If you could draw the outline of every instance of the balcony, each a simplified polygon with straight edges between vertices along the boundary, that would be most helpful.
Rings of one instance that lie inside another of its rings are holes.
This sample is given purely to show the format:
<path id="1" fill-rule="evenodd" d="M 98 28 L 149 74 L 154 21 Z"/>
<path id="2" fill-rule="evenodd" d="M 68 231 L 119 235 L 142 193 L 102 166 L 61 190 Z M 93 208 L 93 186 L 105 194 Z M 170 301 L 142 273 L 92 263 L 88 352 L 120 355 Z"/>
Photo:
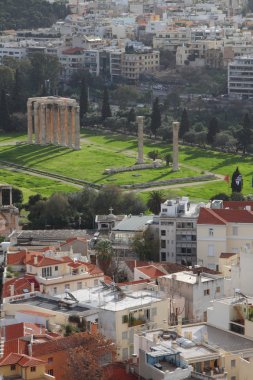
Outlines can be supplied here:
<path id="1" fill-rule="evenodd" d="M 139 326 L 144 324 L 148 321 L 143 317 L 134 317 L 130 315 L 128 321 L 128 327 L 130 327 Z"/>

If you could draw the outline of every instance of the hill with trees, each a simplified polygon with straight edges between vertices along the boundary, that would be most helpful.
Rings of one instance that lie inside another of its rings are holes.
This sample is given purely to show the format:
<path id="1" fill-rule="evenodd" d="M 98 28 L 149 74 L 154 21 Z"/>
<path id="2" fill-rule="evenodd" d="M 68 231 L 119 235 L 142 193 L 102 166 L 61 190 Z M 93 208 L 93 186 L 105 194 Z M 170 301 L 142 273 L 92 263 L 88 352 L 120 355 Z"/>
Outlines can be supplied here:
<path id="1" fill-rule="evenodd" d="M 65 18 L 69 12 L 64 1 L 60 2 L 56 2 L 51 4 L 45 0 L 2 0 L 0 3 L 0 30 L 15 29 L 15 30 L 45 27 L 49 27 L 50 26 L 59 19 Z"/>

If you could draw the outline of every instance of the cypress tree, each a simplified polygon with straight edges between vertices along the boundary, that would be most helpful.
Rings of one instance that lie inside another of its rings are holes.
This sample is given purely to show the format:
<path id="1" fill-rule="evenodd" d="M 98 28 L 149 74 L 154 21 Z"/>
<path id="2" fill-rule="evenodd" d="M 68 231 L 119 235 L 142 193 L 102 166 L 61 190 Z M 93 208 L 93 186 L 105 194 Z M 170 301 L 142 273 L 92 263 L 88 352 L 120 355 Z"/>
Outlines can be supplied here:
<path id="1" fill-rule="evenodd" d="M 216 117 L 212 117 L 210 121 L 208 126 L 207 141 L 208 144 L 212 145 L 214 141 L 214 139 L 216 135 L 219 131 L 218 121 Z"/>
<path id="2" fill-rule="evenodd" d="M 103 99 L 101 113 L 102 121 L 103 121 L 107 118 L 112 116 L 109 101 L 109 97 L 107 87 L 104 88 Z"/>
<path id="3" fill-rule="evenodd" d="M 184 107 L 183 113 L 182 111 L 180 126 L 179 133 L 179 137 L 182 138 L 185 134 L 185 133 L 189 131 L 190 127 L 190 123 L 189 122 L 187 110 Z"/>
<path id="4" fill-rule="evenodd" d="M 239 167 L 237 167 L 232 176 L 231 184 L 232 192 L 233 193 L 238 192 L 236 193 L 240 193 L 242 191 L 243 185 L 243 179 L 241 174 L 238 168 Z"/>
<path id="5" fill-rule="evenodd" d="M 1 129 L 6 132 L 11 130 L 11 124 L 9 112 L 8 107 L 6 94 L 4 89 L 1 90 L 0 105 L 0 129 Z"/>
<path id="6" fill-rule="evenodd" d="M 82 120 L 84 116 L 88 111 L 88 92 L 86 83 L 84 79 L 83 78 L 81 82 L 80 95 L 80 120 Z"/>
<path id="7" fill-rule="evenodd" d="M 248 146 L 251 142 L 252 133 L 251 122 L 248 113 L 246 113 L 243 120 L 242 125 L 242 129 L 239 131 L 238 136 L 239 141 L 243 148 L 244 155 Z"/>
<path id="8" fill-rule="evenodd" d="M 15 72 L 14 87 L 13 86 L 12 99 L 12 108 L 13 112 L 22 112 L 24 109 L 24 105 L 22 101 L 22 85 L 20 72 L 18 68 L 17 68 Z"/>
<path id="9" fill-rule="evenodd" d="M 153 135 L 154 133 L 155 137 L 156 139 L 157 130 L 160 128 L 161 124 L 161 114 L 159 105 L 159 101 L 158 96 L 153 103 L 153 105 L 151 117 L 151 122 L 150 129 Z"/>

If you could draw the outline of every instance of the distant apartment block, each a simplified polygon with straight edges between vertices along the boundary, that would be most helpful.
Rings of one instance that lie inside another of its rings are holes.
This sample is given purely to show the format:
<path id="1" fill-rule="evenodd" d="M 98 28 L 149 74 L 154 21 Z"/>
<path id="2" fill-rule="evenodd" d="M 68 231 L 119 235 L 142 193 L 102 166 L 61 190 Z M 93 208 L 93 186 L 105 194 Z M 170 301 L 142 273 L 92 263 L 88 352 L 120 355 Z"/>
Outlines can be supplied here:
<path id="1" fill-rule="evenodd" d="M 253 96 L 253 56 L 245 57 L 238 57 L 232 62 L 228 65 L 228 94 L 235 97 L 240 97 L 244 96 L 246 97 Z"/>
<path id="2" fill-rule="evenodd" d="M 153 72 L 159 68 L 160 62 L 160 52 L 155 50 L 148 50 L 146 51 L 134 51 L 130 53 L 126 52 L 123 59 L 122 74 L 125 78 L 132 82 L 139 81 L 140 74 L 144 73 Z"/>

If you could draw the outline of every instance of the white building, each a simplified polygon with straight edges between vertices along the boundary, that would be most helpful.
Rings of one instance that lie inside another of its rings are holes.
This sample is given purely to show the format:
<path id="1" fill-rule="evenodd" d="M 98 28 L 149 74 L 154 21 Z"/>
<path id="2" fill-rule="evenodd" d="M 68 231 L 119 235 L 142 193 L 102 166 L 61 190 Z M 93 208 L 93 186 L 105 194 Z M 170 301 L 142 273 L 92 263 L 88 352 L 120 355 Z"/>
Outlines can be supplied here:
<path id="1" fill-rule="evenodd" d="M 192 272 L 183 272 L 185 271 L 163 276 L 158 278 L 158 282 L 160 286 L 160 290 L 163 291 L 172 298 L 176 295 L 185 298 L 185 302 L 184 307 L 177 310 L 175 309 L 176 319 L 182 315 L 183 311 L 186 319 L 191 322 L 207 321 L 207 309 L 210 305 L 210 301 L 216 298 L 220 298 L 224 296 L 224 280 L 223 276 L 197 272 L 199 273 L 195 274 Z"/>
<path id="2" fill-rule="evenodd" d="M 247 56 L 249 57 L 243 56 L 245 57 L 238 57 L 232 62 L 228 65 L 228 94 L 235 97 L 240 97 L 244 96 L 246 97 L 253 96 L 253 56 Z"/>
<path id="3" fill-rule="evenodd" d="M 197 264 L 196 245 L 197 247 L 196 238 L 196 228 L 199 206 L 195 204 L 191 204 L 188 197 L 182 197 L 182 199 L 168 200 L 161 204 L 161 211 L 159 215 L 159 226 L 160 248 L 160 261 L 167 261 L 174 262 L 185 265 L 192 265 Z"/>

